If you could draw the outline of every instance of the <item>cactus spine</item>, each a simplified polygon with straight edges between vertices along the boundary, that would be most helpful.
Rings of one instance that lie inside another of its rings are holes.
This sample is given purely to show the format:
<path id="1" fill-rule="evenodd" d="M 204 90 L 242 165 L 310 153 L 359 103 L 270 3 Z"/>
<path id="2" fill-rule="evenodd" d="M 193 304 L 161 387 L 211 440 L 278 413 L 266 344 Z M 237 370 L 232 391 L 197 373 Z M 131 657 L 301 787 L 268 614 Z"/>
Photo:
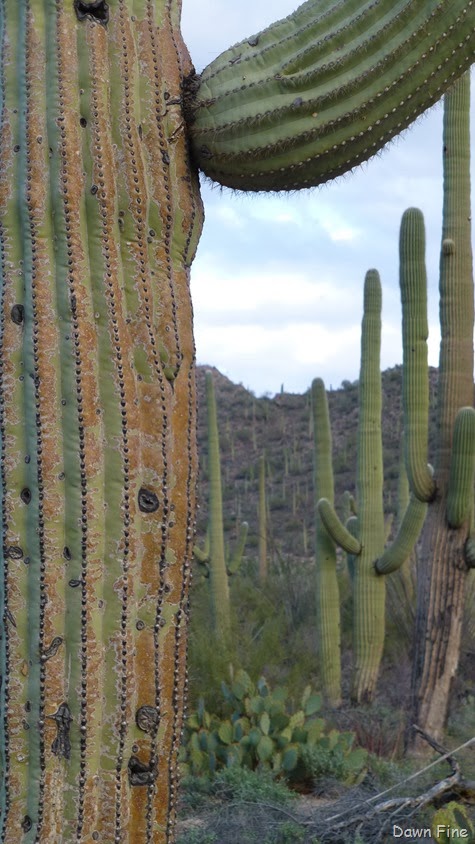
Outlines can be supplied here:
<path id="1" fill-rule="evenodd" d="M 212 179 L 233 188 L 247 190 L 289 190 L 319 184 L 366 160 L 438 98 L 474 60 L 475 4 L 470 0 L 428 0 L 422 4 L 408 0 L 379 0 L 375 4 L 358 1 L 308 0 L 295 13 L 231 48 L 214 60 L 192 84 L 190 122 L 193 152 L 200 168 Z"/>
<path id="2" fill-rule="evenodd" d="M 467 568 L 472 565 L 470 535 L 473 519 L 473 491 L 475 416 L 473 408 L 473 321 L 474 306 L 470 211 L 470 145 L 469 122 L 470 81 L 467 73 L 446 96 L 444 111 L 444 192 L 442 241 L 440 263 L 440 308 L 441 334 L 437 420 L 438 437 L 434 463 L 435 494 L 423 532 L 418 567 L 417 608 L 413 686 L 413 717 L 424 730 L 437 738 L 441 736 L 446 720 L 450 687 L 458 662 Z M 413 208 L 405 214 L 423 232 L 422 214 Z M 405 359 L 412 354 L 406 343 L 404 347 Z"/>
<path id="3" fill-rule="evenodd" d="M 331 706 L 338 707 L 341 703 L 341 666 L 340 645 L 341 641 L 340 620 L 340 599 L 336 568 L 336 549 L 334 540 L 326 528 L 316 503 L 323 497 L 332 503 L 334 498 L 334 488 L 332 462 L 332 440 L 327 398 L 323 380 L 318 378 L 311 382 L 314 452 L 315 539 L 317 634 L 321 679 L 326 701 Z"/>

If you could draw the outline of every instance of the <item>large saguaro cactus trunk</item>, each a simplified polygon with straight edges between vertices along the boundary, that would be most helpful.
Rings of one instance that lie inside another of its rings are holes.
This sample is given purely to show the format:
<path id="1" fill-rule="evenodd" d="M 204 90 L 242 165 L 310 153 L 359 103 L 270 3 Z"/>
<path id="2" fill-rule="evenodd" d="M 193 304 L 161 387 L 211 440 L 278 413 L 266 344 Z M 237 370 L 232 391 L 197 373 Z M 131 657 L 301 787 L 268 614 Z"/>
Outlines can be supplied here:
<path id="1" fill-rule="evenodd" d="M 466 544 L 473 526 L 473 426 L 462 445 L 459 438 L 466 424 L 462 424 L 456 436 L 456 419 L 462 408 L 474 408 L 473 370 L 474 291 L 471 237 L 470 163 L 470 77 L 466 73 L 446 96 L 444 107 L 444 191 L 442 245 L 440 259 L 440 305 L 441 339 L 439 363 L 439 392 L 435 465 L 436 493 L 423 531 L 418 576 L 417 622 L 414 641 L 415 651 L 413 678 L 413 719 L 425 730 L 438 739 L 442 734 L 447 717 L 451 684 L 458 668 L 465 592 L 469 561 Z M 463 476 L 469 469 L 468 506 Z M 465 410 L 464 416 L 470 425 L 474 424 Z"/>
<path id="2" fill-rule="evenodd" d="M 191 66 L 179 34 L 180 0 L 117 0 L 109 3 L 83 0 L 4 0 L 0 4 L 1 175 L 0 180 L 1 371 L 0 376 L 0 462 L 2 549 L 0 670 L 1 674 L 0 841 L 51 844 L 172 841 L 176 785 L 176 755 L 182 726 L 185 671 L 187 596 L 193 535 L 195 460 L 194 353 L 188 271 L 203 221 L 195 171 L 189 167 L 181 108 L 182 81 Z"/>

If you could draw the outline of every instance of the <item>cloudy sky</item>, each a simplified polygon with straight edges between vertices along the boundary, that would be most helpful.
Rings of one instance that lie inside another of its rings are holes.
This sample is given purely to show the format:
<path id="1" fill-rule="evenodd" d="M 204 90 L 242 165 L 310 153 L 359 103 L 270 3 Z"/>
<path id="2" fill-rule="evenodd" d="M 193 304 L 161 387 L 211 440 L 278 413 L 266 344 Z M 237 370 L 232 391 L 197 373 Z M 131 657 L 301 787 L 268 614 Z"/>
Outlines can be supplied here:
<path id="1" fill-rule="evenodd" d="M 304 392 L 316 376 L 322 377 L 328 387 L 337 388 L 343 380 L 358 378 L 363 279 L 368 268 L 378 268 L 383 283 L 383 324 L 382 369 L 401 362 L 400 311 L 398 284 L 398 233 L 402 212 L 411 205 L 422 209 L 426 222 L 430 312 L 430 363 L 438 364 L 438 268 L 442 204 L 441 177 L 442 110 L 440 104 L 423 117 L 389 148 L 353 173 L 319 188 L 288 195 L 240 195 L 210 184 L 203 184 L 206 222 L 192 271 L 192 286 L 198 363 L 216 366 L 225 375 L 260 395 L 279 391 L 283 383 L 285 391 Z M 198 72 L 224 49 L 295 10 L 299 0 L 242 0 L 238 3 L 220 0 L 183 0 L 182 30 Z M 475 118 L 472 122 L 472 139 L 475 135 Z"/>

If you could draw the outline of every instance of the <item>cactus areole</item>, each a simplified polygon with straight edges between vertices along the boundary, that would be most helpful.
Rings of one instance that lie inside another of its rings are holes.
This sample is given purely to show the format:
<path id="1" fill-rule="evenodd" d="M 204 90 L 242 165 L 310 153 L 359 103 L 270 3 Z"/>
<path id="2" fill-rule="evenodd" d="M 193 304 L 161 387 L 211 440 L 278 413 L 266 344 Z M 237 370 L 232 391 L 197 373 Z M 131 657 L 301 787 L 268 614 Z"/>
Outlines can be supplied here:
<path id="1" fill-rule="evenodd" d="M 364 56 L 369 68 L 378 54 L 377 73 L 409 108 L 409 120 L 438 97 L 453 78 L 472 62 L 474 45 L 474 0 L 458 0 L 417 2 L 309 2 L 288 21 L 218 60 L 219 67 L 197 78 L 180 35 L 181 0 L 0 0 L 0 473 L 3 568 L 0 583 L 0 843 L 5 844 L 128 844 L 163 844 L 174 840 L 178 748 L 183 724 L 188 590 L 194 526 L 196 473 L 194 355 L 188 274 L 203 222 L 196 167 L 205 159 L 219 164 L 209 175 L 248 190 L 296 187 L 322 181 L 321 162 L 329 178 L 359 162 L 409 122 L 390 97 L 353 84 L 353 57 Z M 224 137 L 223 124 L 248 128 L 281 180 L 260 176 L 259 152 L 243 148 L 233 128 L 223 157 L 231 160 L 224 170 L 211 139 Z M 325 112 L 323 136 L 345 153 L 332 166 L 333 154 L 307 148 L 315 113 Z M 287 157 L 289 133 L 296 136 L 305 156 L 320 161 L 316 170 L 296 179 L 307 167 Z M 269 137 L 269 112 L 288 127 L 284 139 Z M 329 83 L 342 56 L 344 66 L 328 113 Z M 360 38 L 372 9 L 377 9 L 367 43 Z M 331 47 L 333 60 L 320 52 L 323 41 Z M 388 102 L 381 115 L 373 106 L 384 98 Z M 322 39 L 314 34 L 314 23 L 322 26 Z M 385 75 L 390 64 L 401 73 Z M 354 129 L 347 131 L 361 105 Z"/>

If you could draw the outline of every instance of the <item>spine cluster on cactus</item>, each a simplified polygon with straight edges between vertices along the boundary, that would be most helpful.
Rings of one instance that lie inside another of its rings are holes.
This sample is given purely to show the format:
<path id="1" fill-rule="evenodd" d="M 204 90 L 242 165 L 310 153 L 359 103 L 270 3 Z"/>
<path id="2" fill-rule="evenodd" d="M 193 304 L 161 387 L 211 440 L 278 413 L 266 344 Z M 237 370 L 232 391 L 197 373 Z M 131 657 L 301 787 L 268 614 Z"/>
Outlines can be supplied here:
<path id="1" fill-rule="evenodd" d="M 410 0 L 380 0 L 376 3 L 338 2 L 331 0 L 307 0 L 295 13 L 225 51 L 204 70 L 199 78 L 191 78 L 189 119 L 193 153 L 204 174 L 224 185 L 241 190 L 290 190 L 315 185 L 335 177 L 368 159 L 434 102 L 473 61 L 475 46 L 475 6 L 472 0 L 430 0 L 421 4 Z"/>

